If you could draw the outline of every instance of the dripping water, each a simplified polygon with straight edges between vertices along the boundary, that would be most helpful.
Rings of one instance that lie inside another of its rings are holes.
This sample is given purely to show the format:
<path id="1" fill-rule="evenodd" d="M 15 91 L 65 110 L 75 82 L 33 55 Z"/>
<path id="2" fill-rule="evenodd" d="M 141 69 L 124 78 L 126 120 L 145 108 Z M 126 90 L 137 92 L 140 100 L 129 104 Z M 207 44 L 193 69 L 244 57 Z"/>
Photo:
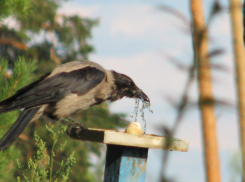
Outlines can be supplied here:
<path id="1" fill-rule="evenodd" d="M 154 112 L 150 109 L 150 103 L 145 101 L 141 100 L 142 104 L 142 106 L 140 110 L 141 115 L 140 116 L 142 119 L 144 123 L 144 134 L 146 134 L 146 121 L 144 115 L 145 117 L 144 112 L 145 114 L 144 110 L 147 109 L 148 109 L 149 112 L 152 113 Z M 133 118 L 135 114 L 135 120 L 133 121 L 137 122 L 138 113 L 139 111 L 139 107 L 140 99 L 136 98 L 135 101 L 135 105 L 134 110 L 132 114 L 129 115 Z"/>

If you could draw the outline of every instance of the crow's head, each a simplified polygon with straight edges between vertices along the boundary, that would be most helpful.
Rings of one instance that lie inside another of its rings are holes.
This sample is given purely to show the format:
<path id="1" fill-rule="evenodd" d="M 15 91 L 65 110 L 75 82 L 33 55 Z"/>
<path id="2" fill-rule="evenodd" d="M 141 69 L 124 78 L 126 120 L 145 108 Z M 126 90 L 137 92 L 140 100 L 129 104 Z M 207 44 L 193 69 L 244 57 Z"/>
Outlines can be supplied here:
<path id="1" fill-rule="evenodd" d="M 112 101 L 116 101 L 115 100 L 123 98 L 125 96 L 131 98 L 138 98 L 142 100 L 143 101 L 150 102 L 149 98 L 148 97 L 142 90 L 137 87 L 131 78 L 123 74 L 118 73 L 114 71 L 112 71 L 115 81 L 115 85 L 116 87 L 114 91 L 112 93 L 110 97 L 111 102 Z"/>

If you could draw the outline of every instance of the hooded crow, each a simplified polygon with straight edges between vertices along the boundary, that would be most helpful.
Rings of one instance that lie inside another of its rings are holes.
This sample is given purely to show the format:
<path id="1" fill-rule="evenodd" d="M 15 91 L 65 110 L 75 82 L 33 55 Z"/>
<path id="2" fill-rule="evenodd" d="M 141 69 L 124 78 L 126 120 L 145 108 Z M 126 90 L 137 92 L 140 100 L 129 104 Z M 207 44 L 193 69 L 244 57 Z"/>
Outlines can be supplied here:
<path id="1" fill-rule="evenodd" d="M 151 102 L 144 92 L 136 86 L 132 79 L 126 75 L 104 69 L 102 66 L 94 62 L 86 61 L 73 61 L 59 66 L 50 73 L 44 75 L 32 83 L 20 89 L 12 96 L 1 102 L 0 103 L 0 114 L 2 113 L 24 108 L 24 110 L 15 122 L 7 132 L 0 140 L 0 151 L 3 151 L 9 148 L 22 132 L 29 122 L 31 122 L 39 118 L 43 115 L 45 115 L 50 118 L 65 123 L 64 119 L 68 119 L 69 115 L 82 110 L 85 110 L 94 105 L 97 105 L 105 101 L 115 101 L 124 97 L 125 96 L 131 98 L 138 98 L 146 102 Z M 85 125 L 80 124 L 81 129 L 86 129 Z"/>

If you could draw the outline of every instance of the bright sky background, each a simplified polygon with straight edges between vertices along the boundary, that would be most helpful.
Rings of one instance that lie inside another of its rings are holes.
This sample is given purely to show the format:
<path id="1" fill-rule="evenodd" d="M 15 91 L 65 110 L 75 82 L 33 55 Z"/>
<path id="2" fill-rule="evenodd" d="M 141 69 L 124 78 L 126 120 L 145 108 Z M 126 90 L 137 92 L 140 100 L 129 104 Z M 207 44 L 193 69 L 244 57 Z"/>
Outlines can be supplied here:
<path id="1" fill-rule="evenodd" d="M 151 100 L 153 115 L 146 112 L 147 128 L 147 133 L 157 134 L 162 135 L 160 128 L 163 124 L 171 127 L 177 112 L 166 102 L 165 95 L 172 95 L 177 101 L 180 97 L 187 77 L 187 73 L 179 70 L 170 63 L 165 55 L 170 55 L 178 59 L 183 63 L 187 65 L 191 63 L 193 54 L 192 45 L 189 27 L 179 19 L 169 14 L 158 9 L 158 5 L 165 5 L 176 9 L 180 11 L 190 20 L 189 1 L 185 0 L 122 0 L 112 1 L 108 0 L 98 1 L 93 1 L 75 0 L 66 2 L 59 11 L 60 14 L 66 14 L 71 15 L 78 14 L 83 17 L 96 18 L 100 18 L 100 24 L 93 31 L 91 43 L 95 47 L 96 51 L 90 56 L 90 60 L 97 62 L 102 65 L 107 69 L 112 69 L 130 76 L 141 89 L 148 95 Z M 202 135 L 200 131 L 200 116 L 197 109 L 194 109 L 185 115 L 184 120 L 179 128 L 175 137 L 189 140 L 189 150 L 187 153 L 177 152 L 171 152 L 167 173 L 169 177 L 172 177 L 179 182 L 205 182 L 202 146 Z M 215 18 L 212 23 L 210 29 L 210 50 L 221 48 L 225 50 L 224 54 L 218 56 L 211 60 L 214 63 L 218 63 L 227 66 L 229 70 L 228 72 L 217 71 L 213 72 L 214 91 L 216 98 L 236 103 L 235 90 L 231 36 L 230 19 L 228 11 L 224 11 Z M 230 163 L 233 156 L 237 155 L 239 145 L 236 113 L 236 109 L 216 108 L 219 150 L 221 165 L 222 181 L 228 182 L 233 173 Z M 146 178 L 148 182 L 156 182 L 159 180 L 162 157 L 162 150 L 150 150 L 149 154 Z M 123 99 L 110 105 L 111 111 L 116 112 L 123 112 L 129 114 L 133 111 L 134 105 L 134 100 L 127 99 Z M 190 96 L 194 102 L 197 101 L 197 84 L 195 83 L 191 89 Z M 205 0 L 205 16 L 207 17 L 211 9 L 212 0 Z M 228 7 L 228 1 L 222 0 L 222 5 Z"/>

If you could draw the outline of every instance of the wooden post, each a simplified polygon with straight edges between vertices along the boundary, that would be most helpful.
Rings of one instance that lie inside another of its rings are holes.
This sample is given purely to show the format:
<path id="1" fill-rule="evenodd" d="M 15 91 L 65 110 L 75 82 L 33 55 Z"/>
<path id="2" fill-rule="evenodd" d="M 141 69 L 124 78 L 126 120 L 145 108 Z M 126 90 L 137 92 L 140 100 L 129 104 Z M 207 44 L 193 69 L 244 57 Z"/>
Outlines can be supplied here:
<path id="1" fill-rule="evenodd" d="M 202 0 L 191 0 L 190 2 L 193 26 L 193 40 L 195 60 L 197 67 L 198 78 L 199 86 L 199 108 L 201 112 L 202 126 L 203 135 L 204 155 L 205 155 L 206 179 L 207 182 L 221 182 L 218 150 L 218 146 L 216 128 L 216 120 L 214 110 L 214 102 L 215 102 L 212 91 L 211 73 L 210 68 L 210 63 L 208 57 L 208 34 L 205 23 L 203 9 Z"/>
<path id="2" fill-rule="evenodd" d="M 130 147 L 114 145 L 107 145 L 106 162 L 104 176 L 104 182 L 128 182 L 126 181 L 135 182 L 143 182 L 145 181 L 146 169 L 148 153 L 148 149 L 146 148 Z"/>
<path id="3" fill-rule="evenodd" d="M 238 116 L 239 120 L 240 140 L 242 152 L 242 181 L 245 182 L 245 56 L 244 47 L 243 36 L 244 26 L 242 21 L 245 17 L 242 16 L 242 1 L 240 0 L 230 0 L 231 21 L 232 25 L 233 39 L 233 46 L 234 54 L 235 70 L 236 78 L 235 78 L 237 90 L 237 96 Z"/>
<path id="4" fill-rule="evenodd" d="M 111 130 L 100 129 L 90 128 L 87 130 L 81 130 L 78 128 L 72 128 L 67 134 L 73 139 L 94 142 L 102 143 L 107 144 L 106 162 L 105 169 L 104 178 L 104 182 L 144 182 L 145 180 L 146 169 L 148 153 L 148 148 L 153 148 L 166 150 L 188 152 L 188 140 L 182 140 L 174 138 L 152 135 L 151 134 L 141 135 L 132 134 Z"/>

